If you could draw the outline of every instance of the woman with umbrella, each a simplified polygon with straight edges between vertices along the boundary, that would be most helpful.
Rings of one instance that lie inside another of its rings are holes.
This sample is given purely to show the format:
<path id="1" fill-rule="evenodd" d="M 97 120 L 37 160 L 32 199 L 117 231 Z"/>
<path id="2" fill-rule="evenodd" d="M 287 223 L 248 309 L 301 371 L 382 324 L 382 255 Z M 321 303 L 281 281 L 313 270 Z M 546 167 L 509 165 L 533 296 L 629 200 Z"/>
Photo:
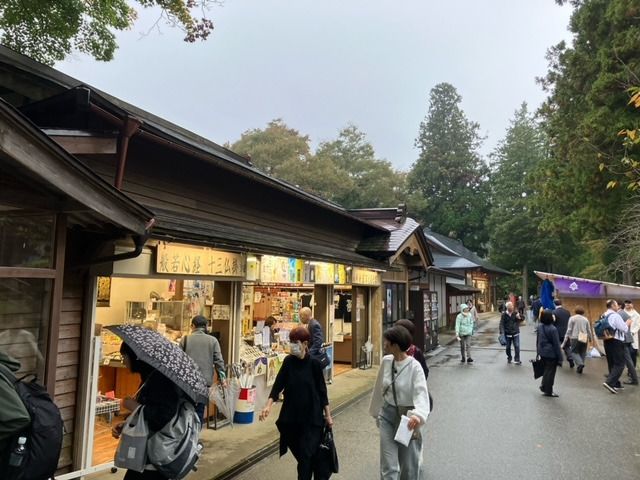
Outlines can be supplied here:
<path id="1" fill-rule="evenodd" d="M 280 456 L 284 455 L 288 448 L 297 460 L 298 480 L 324 480 L 330 477 L 327 466 L 322 464 L 319 448 L 325 423 L 329 429 L 333 425 L 322 367 L 319 362 L 309 356 L 310 333 L 305 327 L 296 327 L 290 333 L 290 354 L 285 359 L 277 375 L 268 400 L 259 417 L 262 422 L 269 416 L 273 402 L 278 401 L 280 393 L 284 392 L 284 402 L 276 424 L 280 433 Z"/>
<path id="2" fill-rule="evenodd" d="M 123 339 L 120 350 L 125 365 L 131 372 L 140 374 L 142 383 L 134 398 L 125 398 L 122 405 L 127 409 L 133 411 L 140 405 L 144 405 L 145 420 L 150 435 L 162 429 L 174 416 L 182 399 L 187 398 L 192 402 L 203 401 L 208 397 L 208 388 L 195 363 L 176 345 L 170 342 L 156 332 L 135 326 L 123 325 L 121 326 L 106 327 Z M 168 480 L 165 476 L 157 470 L 149 468 L 141 472 L 127 470 L 124 480 Z M 120 438 L 124 422 L 120 422 L 112 428 L 112 435 L 116 438 Z"/>

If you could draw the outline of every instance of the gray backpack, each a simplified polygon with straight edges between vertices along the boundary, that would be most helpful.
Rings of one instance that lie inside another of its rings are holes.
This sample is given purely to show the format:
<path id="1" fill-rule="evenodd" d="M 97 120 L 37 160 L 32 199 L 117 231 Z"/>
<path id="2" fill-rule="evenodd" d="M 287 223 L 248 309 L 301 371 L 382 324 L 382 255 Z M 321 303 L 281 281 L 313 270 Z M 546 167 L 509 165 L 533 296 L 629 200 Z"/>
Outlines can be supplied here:
<path id="1" fill-rule="evenodd" d="M 147 454 L 149 462 L 160 472 L 169 479 L 179 480 L 186 476 L 191 470 L 197 470 L 196 464 L 199 459 L 198 441 L 201 424 L 192 402 L 186 399 L 182 399 L 177 411 L 173 418 L 160 430 L 149 437 L 147 444 Z"/>

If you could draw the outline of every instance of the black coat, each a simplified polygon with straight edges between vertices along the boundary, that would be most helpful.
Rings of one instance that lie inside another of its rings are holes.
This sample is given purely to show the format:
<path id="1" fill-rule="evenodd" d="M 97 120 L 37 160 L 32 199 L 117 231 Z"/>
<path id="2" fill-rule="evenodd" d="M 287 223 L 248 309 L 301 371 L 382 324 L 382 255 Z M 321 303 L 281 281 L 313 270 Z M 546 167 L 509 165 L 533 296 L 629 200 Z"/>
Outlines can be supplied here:
<path id="1" fill-rule="evenodd" d="M 500 333 L 508 336 L 512 336 L 520 333 L 519 328 L 519 323 L 520 321 L 517 317 L 517 312 L 515 310 L 509 315 L 508 311 L 504 311 L 501 316 L 500 324 L 499 329 Z"/>
<path id="2" fill-rule="evenodd" d="M 570 312 L 566 309 L 560 306 L 553 310 L 553 314 L 555 317 L 555 326 L 557 330 L 558 335 L 560 339 L 564 339 L 568 326 L 569 320 L 571 316 Z"/>
<path id="3" fill-rule="evenodd" d="M 547 325 L 541 324 L 537 331 L 537 354 L 542 358 L 555 360 L 560 364 L 562 361 L 562 354 L 560 346 L 560 342 L 558 332 L 554 325 Z"/>

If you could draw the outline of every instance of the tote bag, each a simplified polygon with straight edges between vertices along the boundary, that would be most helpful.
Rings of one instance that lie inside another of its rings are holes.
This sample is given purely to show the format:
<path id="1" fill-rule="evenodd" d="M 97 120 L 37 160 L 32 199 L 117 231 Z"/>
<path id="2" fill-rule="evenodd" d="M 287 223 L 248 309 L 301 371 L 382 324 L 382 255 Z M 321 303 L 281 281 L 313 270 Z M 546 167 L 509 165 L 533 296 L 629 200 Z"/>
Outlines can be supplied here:
<path id="1" fill-rule="evenodd" d="M 126 420 L 123 426 L 118 446 L 115 454 L 114 463 L 116 467 L 132 470 L 139 472 L 143 472 L 147 463 L 147 441 L 149 434 L 148 428 L 144 418 L 144 407 L 140 404 Z"/>

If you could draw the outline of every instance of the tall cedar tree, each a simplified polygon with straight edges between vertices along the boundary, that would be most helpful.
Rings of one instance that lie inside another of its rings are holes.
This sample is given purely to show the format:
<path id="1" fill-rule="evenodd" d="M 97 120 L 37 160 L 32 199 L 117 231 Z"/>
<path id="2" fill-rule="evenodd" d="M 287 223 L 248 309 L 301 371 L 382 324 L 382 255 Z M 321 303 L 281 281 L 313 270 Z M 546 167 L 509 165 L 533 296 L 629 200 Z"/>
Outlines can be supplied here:
<path id="1" fill-rule="evenodd" d="M 528 110 L 525 102 L 515 113 L 505 136 L 491 156 L 491 208 L 487 223 L 490 232 L 489 251 L 491 260 L 504 268 L 527 275 L 527 282 L 533 279 L 532 270 L 552 271 L 564 268 L 563 255 L 561 254 L 569 243 L 565 237 L 545 235 L 540 228 L 543 217 L 533 201 L 538 192 L 539 186 L 535 174 L 536 167 L 547 157 L 547 144 L 544 133 Z"/>
<path id="2" fill-rule="evenodd" d="M 611 234 L 620 224 L 620 214 L 629 203 L 630 193 L 622 189 L 607 190 L 607 183 L 616 178 L 607 170 L 600 171 L 599 166 L 603 161 L 618 161 L 624 154 L 622 144 L 616 136 L 617 132 L 634 124 L 633 113 L 627 106 L 629 96 L 625 89 L 640 77 L 640 2 L 636 0 L 573 0 L 574 11 L 569 28 L 575 37 L 571 48 L 563 42 L 550 49 L 548 56 L 550 67 L 546 77 L 540 81 L 550 95 L 541 110 L 551 145 L 551 155 L 541 163 L 537 176 L 541 186 L 538 204 L 544 218 L 542 226 L 549 235 L 569 233 L 575 243 L 582 242 L 583 252 L 575 251 L 576 260 L 566 273 L 606 277 L 605 267 L 616 253 L 603 248 Z"/>
<path id="3" fill-rule="evenodd" d="M 429 112 L 420 125 L 419 133 L 415 143 L 419 151 L 419 157 L 412 167 L 408 177 L 410 197 L 410 208 L 425 226 L 429 226 L 436 232 L 457 238 L 468 248 L 480 254 L 485 254 L 488 235 L 484 222 L 489 205 L 489 196 L 487 180 L 488 169 L 479 156 L 478 149 L 483 140 L 479 134 L 479 125 L 468 120 L 460 105 L 462 98 L 452 84 L 440 83 L 431 90 Z"/>

